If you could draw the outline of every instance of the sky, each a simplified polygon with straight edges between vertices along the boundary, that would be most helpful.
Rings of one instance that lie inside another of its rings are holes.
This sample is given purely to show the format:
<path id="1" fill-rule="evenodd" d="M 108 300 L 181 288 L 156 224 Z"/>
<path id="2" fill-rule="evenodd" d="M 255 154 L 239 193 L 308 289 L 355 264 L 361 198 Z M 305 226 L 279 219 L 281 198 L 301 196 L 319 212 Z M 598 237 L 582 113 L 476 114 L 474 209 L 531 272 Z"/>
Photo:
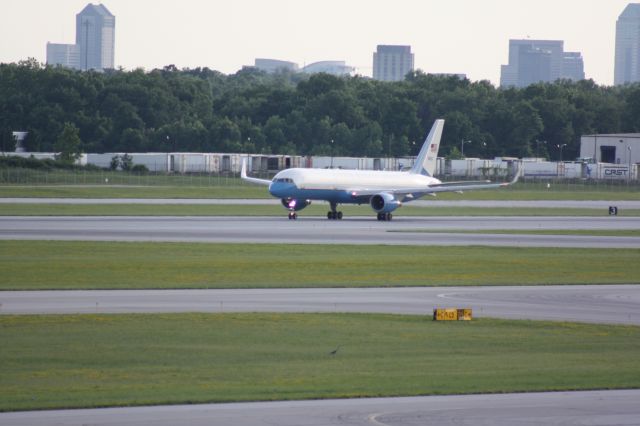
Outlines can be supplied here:
<path id="1" fill-rule="evenodd" d="M 565 51 L 579 51 L 583 54 L 586 77 L 606 86 L 613 83 L 616 20 L 629 1 L 624 0 L 280 0 L 104 0 L 103 4 L 116 16 L 115 65 L 128 70 L 139 68 L 150 70 L 172 64 L 180 68 L 208 67 L 226 74 L 234 73 L 245 65 L 253 65 L 255 57 L 293 61 L 301 66 L 322 60 L 344 60 L 362 75 L 372 76 L 372 55 L 378 44 L 397 44 L 410 45 L 415 56 L 415 67 L 429 73 L 464 73 L 472 80 L 489 80 L 495 85 L 499 85 L 500 65 L 508 63 L 508 40 L 524 38 L 564 40 Z M 46 62 L 46 42 L 75 43 L 75 16 L 90 2 L 82 0 L 0 0 L 0 63 L 16 62 L 30 57 Z"/>

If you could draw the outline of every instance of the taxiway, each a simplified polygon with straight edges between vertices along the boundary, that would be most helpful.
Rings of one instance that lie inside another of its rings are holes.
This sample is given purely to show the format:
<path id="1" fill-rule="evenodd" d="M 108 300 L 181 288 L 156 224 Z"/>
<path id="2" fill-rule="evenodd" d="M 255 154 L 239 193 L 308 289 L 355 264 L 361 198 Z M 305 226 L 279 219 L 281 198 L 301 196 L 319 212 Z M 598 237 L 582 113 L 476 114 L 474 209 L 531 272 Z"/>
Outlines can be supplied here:
<path id="1" fill-rule="evenodd" d="M 638 425 L 640 417 L 640 390 L 617 390 L 607 391 L 563 392 L 388 398 L 240 403 L 94 409 L 0 413 L 0 425 L 15 426 L 51 426 L 56 425 L 77 426 L 91 425 L 112 426 L 131 426 L 148 425 L 167 426 L 180 425 L 203 426 L 227 425 L 244 426 L 337 426 L 341 425 L 360 426 L 440 426 L 489 425 L 500 426 L 527 425 Z"/>
<path id="2" fill-rule="evenodd" d="M 513 286 L 479 287 L 332 288 L 296 289 L 229 289 L 207 290 L 102 290 L 80 291 L 0 291 L 0 314 L 61 314 L 84 313 L 155 313 L 178 312 L 366 312 L 430 315 L 435 307 L 471 307 L 475 316 L 514 319 L 549 320 L 640 325 L 640 285 L 587 285 L 583 286 Z"/>
<path id="3" fill-rule="evenodd" d="M 415 217 L 399 217 L 390 222 L 380 222 L 371 217 L 350 217 L 340 221 L 329 221 L 325 218 L 313 217 L 304 217 L 294 221 L 281 217 L 89 217 L 82 216 L 47 217 L 0 217 L 0 239 L 51 240 L 140 241 L 217 242 L 254 243 L 348 244 L 427 245 L 473 245 L 539 247 L 620 248 L 640 248 L 640 236 L 550 235 L 473 233 L 458 233 L 446 231 L 475 231 L 499 229 L 510 230 L 556 230 L 575 229 L 598 230 L 623 230 L 640 229 L 640 217 Z"/>

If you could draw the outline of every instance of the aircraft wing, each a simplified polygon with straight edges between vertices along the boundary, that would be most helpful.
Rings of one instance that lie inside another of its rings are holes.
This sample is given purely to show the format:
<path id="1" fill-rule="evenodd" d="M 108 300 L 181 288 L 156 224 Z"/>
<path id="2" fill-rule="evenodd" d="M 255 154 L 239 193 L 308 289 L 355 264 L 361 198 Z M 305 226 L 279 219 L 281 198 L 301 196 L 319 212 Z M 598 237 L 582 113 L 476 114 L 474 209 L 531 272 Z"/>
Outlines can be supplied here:
<path id="1" fill-rule="evenodd" d="M 273 182 L 270 180 L 262 179 L 250 177 L 247 176 L 246 171 L 246 161 L 247 160 L 243 159 L 241 171 L 241 179 L 250 183 L 268 186 Z"/>
<path id="2" fill-rule="evenodd" d="M 386 190 L 382 189 L 370 190 L 366 189 L 362 190 L 354 190 L 350 191 L 353 198 L 366 200 L 367 198 L 380 193 L 388 193 L 392 194 L 398 198 L 405 198 L 405 200 L 417 199 L 425 195 L 433 194 L 434 195 L 439 192 L 460 192 L 469 190 L 488 189 L 506 187 L 514 184 L 518 181 L 521 171 L 521 165 L 515 174 L 514 178 L 509 182 L 496 183 L 488 181 L 466 181 L 435 184 L 424 187 L 413 188 L 391 189 Z"/>

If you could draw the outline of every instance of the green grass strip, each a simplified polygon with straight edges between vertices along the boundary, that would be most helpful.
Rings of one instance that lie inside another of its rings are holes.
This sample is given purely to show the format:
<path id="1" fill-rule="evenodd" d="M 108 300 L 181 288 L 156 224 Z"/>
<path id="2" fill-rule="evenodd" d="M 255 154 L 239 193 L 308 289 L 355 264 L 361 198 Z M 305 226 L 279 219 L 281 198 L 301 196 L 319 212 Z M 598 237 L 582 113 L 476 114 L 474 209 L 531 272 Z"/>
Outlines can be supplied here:
<path id="1" fill-rule="evenodd" d="M 495 229 L 461 230 L 459 229 L 445 230 L 414 229 L 416 230 L 391 230 L 388 232 L 419 233 L 449 233 L 472 234 L 498 234 L 521 235 L 555 235 L 600 236 L 631 237 L 640 237 L 640 229 L 622 229 L 618 230 L 600 229 L 569 229 L 559 230 L 549 229 L 545 230 L 527 229 L 517 230 Z"/>
<path id="2" fill-rule="evenodd" d="M 270 198 L 266 187 L 249 184 L 233 177 L 174 175 L 162 176 L 120 176 L 116 174 L 88 178 L 81 175 L 72 175 L 62 179 L 49 180 L 51 184 L 0 184 L 0 197 L 55 197 L 78 198 Z M 601 200 L 606 201 L 629 200 L 640 200 L 640 188 L 637 184 L 623 185 L 614 185 L 609 183 L 591 184 L 552 183 L 550 188 L 546 188 L 546 184 L 519 183 L 511 187 L 494 190 L 468 191 L 463 194 L 447 193 L 438 194 L 438 199 L 447 200 Z M 104 183 L 104 176 L 109 176 L 109 183 Z M 43 178 L 36 182 L 48 182 Z"/>
<path id="3" fill-rule="evenodd" d="M 139 186 L 135 185 L 127 186 L 74 185 L 28 186 L 0 186 L 0 197 L 23 198 L 41 197 L 46 198 L 168 198 L 172 199 L 197 198 L 271 198 L 266 188 L 238 182 L 234 185 L 181 186 Z"/>
<path id="4" fill-rule="evenodd" d="M 0 290 L 73 289 L 216 288 L 362 287 L 474 285 L 604 284 L 636 283 L 640 274 L 640 249 L 607 249 L 484 247 L 429 247 L 407 246 L 243 244 L 31 241 L 0 241 Z"/>
<path id="5" fill-rule="evenodd" d="M 473 393 L 629 388 L 640 387 L 640 327 L 483 319 L 470 322 L 436 323 L 427 316 L 410 316 L 367 314 L 140 314 L 120 315 L 0 316 L 0 410 L 16 410 L 243 401 L 396 396 Z M 329 353 L 340 345 L 335 356 Z"/>
<path id="6" fill-rule="evenodd" d="M 287 212 L 281 205 L 203 205 L 185 204 L 181 205 L 171 204 L 148 205 L 142 204 L 58 204 L 21 203 L 17 204 L 0 204 L 0 216 L 280 216 L 286 219 Z M 416 207 L 408 205 L 394 212 L 394 217 L 437 216 L 586 216 L 592 217 L 608 216 L 608 209 L 552 208 L 516 208 L 452 207 Z M 375 213 L 368 205 L 352 206 L 339 206 L 345 217 L 356 216 L 370 216 L 375 220 Z M 299 217 L 325 216 L 330 207 L 325 203 L 315 203 L 298 213 Z M 619 216 L 640 216 L 640 209 L 625 209 L 619 211 Z"/>

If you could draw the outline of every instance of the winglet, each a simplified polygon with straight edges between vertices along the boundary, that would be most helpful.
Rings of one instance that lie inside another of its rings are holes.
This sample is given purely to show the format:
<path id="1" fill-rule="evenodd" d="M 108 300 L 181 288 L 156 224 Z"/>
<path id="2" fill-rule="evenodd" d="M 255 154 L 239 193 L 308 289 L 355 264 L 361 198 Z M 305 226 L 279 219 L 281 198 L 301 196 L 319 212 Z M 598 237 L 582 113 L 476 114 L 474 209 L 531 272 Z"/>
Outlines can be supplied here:
<path id="1" fill-rule="evenodd" d="M 241 177 L 242 179 L 246 179 L 247 178 L 246 169 L 246 159 L 243 158 L 242 162 L 241 171 Z"/>
<path id="2" fill-rule="evenodd" d="M 437 156 L 445 119 L 436 119 L 422 147 L 410 172 L 413 174 L 420 174 L 428 176 L 433 176 L 435 172 Z"/>
<path id="3" fill-rule="evenodd" d="M 511 181 L 500 184 L 503 187 L 509 186 L 514 184 L 518 182 L 519 179 L 523 169 L 523 165 L 521 161 L 519 161 L 518 164 L 516 171 Z"/>
<path id="4" fill-rule="evenodd" d="M 243 157 L 240 176 L 242 180 L 255 184 L 263 185 L 267 186 L 271 184 L 271 180 L 270 180 L 248 177 L 246 171 L 246 159 L 244 158 Z"/>

